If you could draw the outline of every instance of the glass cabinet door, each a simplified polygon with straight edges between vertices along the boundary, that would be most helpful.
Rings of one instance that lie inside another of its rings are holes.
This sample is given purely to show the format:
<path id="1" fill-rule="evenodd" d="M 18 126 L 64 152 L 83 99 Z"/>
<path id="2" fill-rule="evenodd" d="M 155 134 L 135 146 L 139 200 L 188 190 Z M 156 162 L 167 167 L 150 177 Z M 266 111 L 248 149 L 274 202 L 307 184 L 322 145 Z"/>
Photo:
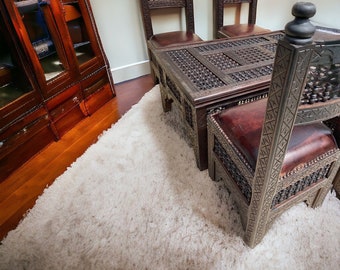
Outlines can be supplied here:
<path id="1" fill-rule="evenodd" d="M 65 19 L 70 35 L 72 42 L 73 47 L 75 51 L 76 56 L 79 66 L 89 61 L 95 56 L 93 51 L 89 37 L 81 12 L 78 2 L 74 2 L 76 3 L 64 4 L 63 8 L 64 8 Z"/>
<path id="2" fill-rule="evenodd" d="M 53 22 L 53 16 L 51 10 L 47 8 L 46 9 L 47 1 L 35 0 L 18 1 L 14 1 L 14 2 L 21 16 L 22 21 L 24 25 L 31 43 L 41 64 L 45 77 L 47 81 L 54 78 L 67 69 L 67 61 L 62 50 L 62 46 L 58 46 L 58 43 L 61 43 L 55 29 L 56 27 Z"/>
<path id="3" fill-rule="evenodd" d="M 81 72 L 86 69 L 97 68 L 104 65 L 104 61 L 102 57 L 102 54 L 100 46 L 98 42 L 99 37 L 98 37 L 96 32 L 97 30 L 93 21 L 94 19 L 91 17 L 89 12 L 90 6 L 88 5 L 86 0 L 77 1 L 73 0 L 62 0 L 65 19 L 67 26 L 72 42 L 73 46 L 76 56 L 80 71 Z"/>
<path id="4" fill-rule="evenodd" d="M 28 56 L 32 62 L 32 67 L 39 83 L 44 96 L 47 98 L 57 93 L 62 88 L 62 85 L 70 85 L 77 75 L 77 66 L 73 50 L 70 44 L 66 25 L 59 22 L 64 20 L 61 11 L 61 5 L 60 1 L 54 0 L 4 0 L 7 10 L 15 28 L 20 41 L 25 49 Z"/>
<path id="5" fill-rule="evenodd" d="M 10 41 L 8 35 L 7 30 L 3 28 L 3 24 L 1 22 L 0 27 L 0 109 L 32 91 L 33 89 L 31 84 L 22 66 L 18 63 L 17 54 L 14 50 L 13 45 Z"/>
<path id="6" fill-rule="evenodd" d="M 92 73 L 102 68 L 107 64 L 107 60 L 104 55 L 102 47 L 91 10 L 90 4 L 88 0 L 3 0 L 15 29 L 20 42 L 24 45 L 25 51 L 32 63 L 32 68 L 39 84 L 44 98 L 48 98 L 56 96 L 59 92 Z"/>

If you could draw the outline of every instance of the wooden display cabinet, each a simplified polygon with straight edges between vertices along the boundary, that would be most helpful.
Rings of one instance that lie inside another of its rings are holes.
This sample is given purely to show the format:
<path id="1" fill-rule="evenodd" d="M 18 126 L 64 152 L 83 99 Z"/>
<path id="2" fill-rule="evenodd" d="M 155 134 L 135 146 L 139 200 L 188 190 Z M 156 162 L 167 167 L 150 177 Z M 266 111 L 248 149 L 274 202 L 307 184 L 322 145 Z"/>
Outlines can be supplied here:
<path id="1" fill-rule="evenodd" d="M 66 0 L 51 1 L 47 0 L 5 0 L 0 3 L 0 125 L 0 181 L 4 180 L 11 172 L 53 140 L 57 140 L 83 118 L 89 116 L 115 95 L 112 78 L 108 62 L 101 44 L 89 1 L 85 0 L 74 1 Z"/>

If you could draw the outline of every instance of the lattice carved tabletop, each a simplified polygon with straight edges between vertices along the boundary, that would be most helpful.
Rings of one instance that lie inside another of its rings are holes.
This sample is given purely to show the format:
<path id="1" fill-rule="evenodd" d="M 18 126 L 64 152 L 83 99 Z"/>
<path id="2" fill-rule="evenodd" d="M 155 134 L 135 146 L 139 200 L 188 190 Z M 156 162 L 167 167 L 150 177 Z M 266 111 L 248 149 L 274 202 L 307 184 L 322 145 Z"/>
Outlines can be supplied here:
<path id="1" fill-rule="evenodd" d="M 187 46 L 168 49 L 155 52 L 156 63 L 160 68 L 180 89 L 193 104 L 198 104 L 213 99 L 219 98 L 239 90 L 243 91 L 258 88 L 259 86 L 268 85 L 270 80 L 276 48 L 277 40 L 284 35 L 280 32 L 273 32 L 269 34 L 244 38 L 212 41 Z"/>
<path id="2" fill-rule="evenodd" d="M 162 101 L 165 111 L 170 110 L 172 106 L 177 106 L 176 112 L 180 114 L 179 118 L 182 122 L 186 134 L 194 148 L 198 167 L 202 170 L 207 169 L 207 124 L 206 117 L 209 112 L 218 108 L 224 108 L 265 96 L 269 87 L 278 40 L 284 36 L 280 30 L 266 34 L 248 37 L 229 39 L 222 39 L 172 47 L 152 50 L 151 62 L 154 66 L 159 79 L 162 96 Z"/>

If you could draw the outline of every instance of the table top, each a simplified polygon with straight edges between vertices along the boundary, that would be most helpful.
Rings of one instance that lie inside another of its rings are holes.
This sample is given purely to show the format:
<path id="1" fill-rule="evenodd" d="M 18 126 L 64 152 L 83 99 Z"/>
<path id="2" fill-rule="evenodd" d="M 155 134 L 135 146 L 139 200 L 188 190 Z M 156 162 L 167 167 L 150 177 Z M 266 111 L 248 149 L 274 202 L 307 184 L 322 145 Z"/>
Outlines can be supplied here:
<path id="1" fill-rule="evenodd" d="M 283 37 L 283 31 L 277 31 L 266 34 L 241 38 L 221 39 L 201 42 L 189 45 L 172 47 L 165 49 L 161 49 L 154 52 L 155 57 L 158 64 L 167 77 L 167 81 L 180 86 L 181 90 L 192 103 L 196 105 L 231 96 L 237 96 L 256 89 L 264 89 L 269 87 L 275 55 L 278 40 Z"/>
<path id="2" fill-rule="evenodd" d="M 255 90 L 261 90 L 269 88 L 276 50 L 278 40 L 284 36 L 284 31 L 274 31 L 270 33 L 240 38 L 221 39 L 209 41 L 203 41 L 189 45 L 175 46 L 157 50 L 153 53 L 160 68 L 167 76 L 166 80 L 169 87 L 180 86 L 180 90 L 190 100 L 193 105 L 197 106 L 201 104 L 218 100 L 230 97 L 235 97 L 249 93 Z M 317 30 L 313 38 L 316 43 L 339 42 L 340 38 L 340 30 L 320 27 L 317 27 Z"/>

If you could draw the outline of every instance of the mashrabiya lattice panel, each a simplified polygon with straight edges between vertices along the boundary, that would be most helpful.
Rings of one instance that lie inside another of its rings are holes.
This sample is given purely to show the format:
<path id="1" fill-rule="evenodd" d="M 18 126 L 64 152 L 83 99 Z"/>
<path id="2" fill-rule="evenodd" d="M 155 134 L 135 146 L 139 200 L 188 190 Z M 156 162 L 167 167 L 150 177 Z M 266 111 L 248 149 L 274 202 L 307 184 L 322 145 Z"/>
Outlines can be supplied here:
<path id="1" fill-rule="evenodd" d="M 263 36 L 251 37 L 231 41 L 217 42 L 211 42 L 207 44 L 189 46 L 166 51 L 164 54 L 166 61 L 170 61 L 177 69 L 173 71 L 187 84 L 193 86 L 186 89 L 194 99 L 218 92 L 225 88 L 231 88 L 240 86 L 246 83 L 255 83 L 255 81 L 268 80 L 272 72 L 272 67 L 275 55 L 277 40 L 276 38 L 283 34 L 272 34 Z"/>

